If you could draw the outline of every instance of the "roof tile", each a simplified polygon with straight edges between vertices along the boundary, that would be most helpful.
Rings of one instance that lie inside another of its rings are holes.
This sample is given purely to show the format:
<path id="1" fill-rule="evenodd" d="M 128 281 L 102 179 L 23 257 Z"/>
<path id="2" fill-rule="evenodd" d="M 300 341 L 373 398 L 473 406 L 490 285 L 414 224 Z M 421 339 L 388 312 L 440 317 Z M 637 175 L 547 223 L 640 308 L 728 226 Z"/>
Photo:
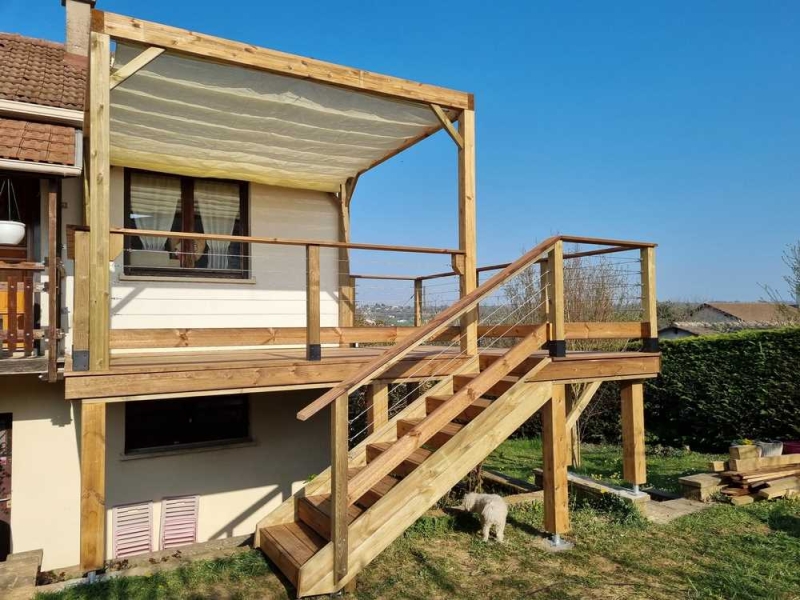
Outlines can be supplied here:
<path id="1" fill-rule="evenodd" d="M 49 163 L 71 166 L 75 166 L 75 129 L 70 127 L 29 122 L 21 120 L 0 118 L 0 158 Z"/>
<path id="2" fill-rule="evenodd" d="M 8 33 L 0 33 L 0 98 L 9 100 L 77 110 L 83 110 L 86 81 L 86 62 L 78 57 L 67 55 L 62 44 Z"/>

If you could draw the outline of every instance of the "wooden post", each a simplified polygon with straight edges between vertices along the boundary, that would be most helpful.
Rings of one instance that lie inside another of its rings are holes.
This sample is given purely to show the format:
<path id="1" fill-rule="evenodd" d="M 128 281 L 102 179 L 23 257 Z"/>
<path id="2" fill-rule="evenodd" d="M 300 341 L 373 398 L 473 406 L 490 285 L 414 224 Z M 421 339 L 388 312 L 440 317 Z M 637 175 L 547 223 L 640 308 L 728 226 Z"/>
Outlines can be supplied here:
<path id="1" fill-rule="evenodd" d="M 549 329 L 550 325 L 550 315 L 549 272 L 548 262 L 546 258 L 539 261 L 540 270 L 539 275 L 540 302 L 543 308 L 543 313 L 544 320 L 548 325 L 548 340 L 552 339 L 552 333 Z"/>
<path id="2" fill-rule="evenodd" d="M 333 403 L 331 409 L 331 540 L 334 545 L 334 578 L 337 583 L 347 574 L 348 568 L 348 421 L 348 395 L 341 395 Z"/>
<path id="3" fill-rule="evenodd" d="M 559 240 L 555 242 L 554 246 L 548 255 L 549 293 L 548 297 L 550 302 L 549 313 L 550 332 L 552 337 L 550 341 L 550 354 L 554 357 L 562 357 L 566 356 L 565 325 L 564 282 L 563 259 L 563 242 Z"/>
<path id="4" fill-rule="evenodd" d="M 558 536 L 569 531 L 567 463 L 565 384 L 553 384 L 552 398 L 542 408 L 543 440 L 543 456 L 544 518 L 544 528 L 548 533 Z"/>
<path id="5" fill-rule="evenodd" d="M 29 357 L 33 352 L 34 308 L 34 279 L 32 271 L 24 271 L 22 277 L 24 310 L 23 323 L 23 340 L 24 356 Z"/>
<path id="6" fill-rule="evenodd" d="M 48 338 L 47 342 L 48 354 L 48 364 L 47 381 L 51 383 L 57 381 L 58 375 L 57 363 L 59 342 L 58 338 L 59 292 L 60 285 L 59 270 L 60 259 L 57 246 L 58 230 L 59 182 L 55 179 L 48 179 L 48 318 Z"/>
<path id="7" fill-rule="evenodd" d="M 89 183 L 89 238 L 91 266 L 90 274 L 89 353 L 91 370 L 107 370 L 109 366 L 109 329 L 110 323 L 109 260 L 110 200 L 110 98 L 110 40 L 108 35 L 91 32 L 89 82 L 89 120 L 90 150 L 88 179 Z"/>
<path id="8" fill-rule="evenodd" d="M 659 349 L 656 285 L 655 264 L 655 248 L 651 247 L 641 248 L 640 254 L 641 260 L 641 280 L 643 319 L 646 336 L 643 341 L 643 351 L 656 353 Z"/>
<path id="9" fill-rule="evenodd" d="M 414 279 L 414 327 L 420 327 L 423 323 L 422 313 L 423 305 L 423 287 L 424 281 L 421 279 Z"/>
<path id="10" fill-rule="evenodd" d="M 90 256 L 89 233 L 84 231 L 75 231 L 74 276 L 73 318 L 72 329 L 72 369 L 76 371 L 85 371 L 89 369 L 89 304 Z"/>
<path id="11" fill-rule="evenodd" d="M 81 447 L 80 454 L 81 476 L 80 562 L 81 570 L 85 572 L 103 568 L 105 552 L 105 526 L 106 514 L 105 507 L 106 403 L 88 403 L 84 401 L 81 405 Z"/>
<path id="12" fill-rule="evenodd" d="M 580 434 L 577 421 L 573 426 L 569 428 L 568 434 L 569 464 L 575 467 L 579 467 L 581 463 Z M 578 401 L 578 397 L 575 392 L 574 384 L 569 384 L 565 386 L 566 392 L 566 399 L 567 411 L 570 412 L 574 409 Z"/>
<path id="13" fill-rule="evenodd" d="M 320 313 L 320 247 L 315 245 L 307 245 L 306 250 L 307 292 L 307 360 L 312 361 L 321 360 Z"/>
<path id="14" fill-rule="evenodd" d="M 388 383 L 382 382 L 376 382 L 366 386 L 367 419 L 368 433 L 371 434 L 389 420 L 389 387 Z"/>
<path id="15" fill-rule="evenodd" d="M 637 487 L 646 482 L 645 434 L 644 425 L 643 390 L 643 383 L 639 381 L 623 381 L 621 385 L 622 440 L 623 444 L 623 479 Z"/>
<path id="16" fill-rule="evenodd" d="M 354 281 L 350 275 L 349 248 L 340 248 L 338 252 L 339 256 L 339 327 L 353 327 L 355 322 L 355 314 Z M 343 183 L 340 187 L 339 200 L 339 241 L 350 242 L 350 187 Z M 340 346 L 350 346 L 346 343 L 341 343 Z"/>
<path id="17" fill-rule="evenodd" d="M 459 131 L 463 141 L 463 147 L 459 147 L 458 153 L 459 207 L 459 249 L 464 251 L 464 268 L 460 276 L 460 294 L 462 298 L 476 288 L 476 189 L 475 166 L 475 110 L 464 109 L 459 118 Z M 461 320 L 461 350 L 469 355 L 477 355 L 477 339 L 478 313 L 476 307 L 465 314 Z"/>

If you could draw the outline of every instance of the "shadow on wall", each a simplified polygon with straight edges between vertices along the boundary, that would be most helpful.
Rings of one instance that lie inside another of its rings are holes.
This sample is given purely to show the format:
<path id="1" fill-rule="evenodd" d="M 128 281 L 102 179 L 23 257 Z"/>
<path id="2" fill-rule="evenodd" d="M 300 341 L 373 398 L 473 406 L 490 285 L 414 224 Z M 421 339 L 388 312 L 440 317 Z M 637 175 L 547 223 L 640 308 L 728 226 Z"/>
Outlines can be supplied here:
<path id="1" fill-rule="evenodd" d="M 296 412 L 317 397 L 319 390 L 251 395 L 250 420 L 252 443 L 242 446 L 132 459 L 124 457 L 124 403 L 108 404 L 107 435 L 106 505 L 109 510 L 118 505 L 151 501 L 157 505 L 166 497 L 198 495 L 200 499 L 198 542 L 251 533 L 257 522 L 292 494 L 294 488 L 329 465 L 329 422 L 324 412 L 308 422 L 297 421 Z"/>

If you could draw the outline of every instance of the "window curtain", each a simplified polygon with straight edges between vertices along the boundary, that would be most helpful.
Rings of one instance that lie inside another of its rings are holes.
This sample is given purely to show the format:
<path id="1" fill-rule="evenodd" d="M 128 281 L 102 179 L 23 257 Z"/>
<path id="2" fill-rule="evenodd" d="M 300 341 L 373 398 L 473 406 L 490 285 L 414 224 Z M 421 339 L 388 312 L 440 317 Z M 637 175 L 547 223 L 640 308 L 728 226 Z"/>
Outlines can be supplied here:
<path id="1" fill-rule="evenodd" d="M 132 173 L 131 177 L 130 196 L 131 218 L 137 229 L 144 229 L 166 231 L 171 231 L 181 196 L 181 186 L 180 179 L 172 177 L 138 173 Z M 167 238 L 151 236 L 139 236 L 145 251 L 158 251 L 163 249 Z"/>
<path id="2" fill-rule="evenodd" d="M 232 235 L 236 221 L 239 217 L 240 199 L 239 193 L 240 189 L 238 184 L 210 181 L 196 181 L 194 192 L 196 211 L 199 212 L 204 232 L 210 234 Z M 228 259 L 229 241 L 209 240 L 208 268 L 219 270 L 228 268 Z"/>

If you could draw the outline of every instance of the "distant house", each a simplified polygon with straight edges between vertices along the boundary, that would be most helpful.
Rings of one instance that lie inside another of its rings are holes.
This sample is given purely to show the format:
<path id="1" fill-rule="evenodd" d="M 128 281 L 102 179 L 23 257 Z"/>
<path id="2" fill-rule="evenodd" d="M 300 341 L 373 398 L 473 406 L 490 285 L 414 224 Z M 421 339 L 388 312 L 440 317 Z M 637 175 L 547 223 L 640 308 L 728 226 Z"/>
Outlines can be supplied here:
<path id="1" fill-rule="evenodd" d="M 659 330 L 659 339 L 671 339 L 712 334 L 741 329 L 763 329 L 777 327 L 800 321 L 800 308 L 787 304 L 760 302 L 712 302 L 703 304 L 691 314 L 688 321 L 674 322 Z"/>

